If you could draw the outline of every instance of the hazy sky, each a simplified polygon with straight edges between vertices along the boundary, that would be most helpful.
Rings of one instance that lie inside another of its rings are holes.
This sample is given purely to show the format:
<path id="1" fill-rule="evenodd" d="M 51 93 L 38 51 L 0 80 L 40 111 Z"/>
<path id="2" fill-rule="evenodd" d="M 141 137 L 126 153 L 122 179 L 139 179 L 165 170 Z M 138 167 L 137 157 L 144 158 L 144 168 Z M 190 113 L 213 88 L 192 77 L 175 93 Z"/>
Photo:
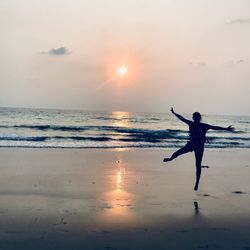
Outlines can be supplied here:
<path id="1" fill-rule="evenodd" d="M 0 106 L 19 107 L 70 108 L 93 110 L 114 110 L 167 112 L 172 105 L 178 112 L 189 113 L 197 110 L 206 114 L 229 114 L 250 115 L 250 0 L 114 0 L 0 0 Z M 117 75 L 117 68 L 126 63 L 128 74 L 122 78 Z"/>

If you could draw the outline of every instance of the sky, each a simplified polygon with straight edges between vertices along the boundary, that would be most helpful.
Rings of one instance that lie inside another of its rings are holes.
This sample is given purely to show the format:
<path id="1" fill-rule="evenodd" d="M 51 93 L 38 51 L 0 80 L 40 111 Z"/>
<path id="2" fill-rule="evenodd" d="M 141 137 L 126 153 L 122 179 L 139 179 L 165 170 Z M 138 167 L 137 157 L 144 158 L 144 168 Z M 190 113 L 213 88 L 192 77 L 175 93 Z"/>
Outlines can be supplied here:
<path id="1" fill-rule="evenodd" d="M 138 111 L 147 112 L 168 112 L 172 106 L 181 113 L 191 113 L 197 110 L 204 114 L 250 115 L 250 0 L 98 0 L 0 0 L 0 107 L 60 108 L 65 109 Z M 123 65 L 127 66 L 127 74 L 121 77 L 116 71 Z"/>

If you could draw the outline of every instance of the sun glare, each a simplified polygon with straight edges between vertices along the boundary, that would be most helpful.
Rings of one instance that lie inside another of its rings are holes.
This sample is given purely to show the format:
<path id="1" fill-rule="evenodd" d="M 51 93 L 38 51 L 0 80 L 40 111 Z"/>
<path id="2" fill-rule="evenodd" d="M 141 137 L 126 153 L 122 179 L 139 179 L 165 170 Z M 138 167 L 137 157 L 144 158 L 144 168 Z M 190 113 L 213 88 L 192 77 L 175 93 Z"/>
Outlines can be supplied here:
<path id="1" fill-rule="evenodd" d="M 126 66 L 124 65 L 123 65 L 119 67 L 117 72 L 119 76 L 123 77 L 124 76 L 127 74 L 128 70 Z"/>

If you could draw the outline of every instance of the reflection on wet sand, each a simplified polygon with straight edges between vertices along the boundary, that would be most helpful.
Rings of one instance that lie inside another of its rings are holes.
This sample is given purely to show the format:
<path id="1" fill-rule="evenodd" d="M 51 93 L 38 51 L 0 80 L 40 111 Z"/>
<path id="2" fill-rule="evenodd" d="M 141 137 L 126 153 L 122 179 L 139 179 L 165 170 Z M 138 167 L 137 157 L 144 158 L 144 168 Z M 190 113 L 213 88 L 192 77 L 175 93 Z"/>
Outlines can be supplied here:
<path id="1" fill-rule="evenodd" d="M 116 186 L 117 191 L 122 191 L 124 186 L 125 172 L 126 172 L 125 168 L 120 168 L 116 175 L 116 180 L 117 188 Z"/>
<path id="2" fill-rule="evenodd" d="M 204 218 L 204 214 L 201 213 L 200 205 L 198 201 L 194 201 L 194 209 L 193 218 L 195 222 L 200 224 L 201 223 L 205 223 L 206 219 L 206 215 Z"/>
<path id="3" fill-rule="evenodd" d="M 126 187 L 128 184 L 128 180 L 126 176 L 127 173 L 125 167 L 121 165 L 123 164 L 119 161 L 118 167 L 113 171 L 111 175 L 107 176 L 112 180 L 107 180 L 112 182 L 111 183 L 111 191 L 109 192 L 104 193 L 102 197 L 102 202 L 103 200 L 104 204 L 102 212 L 102 216 L 105 219 L 117 221 L 127 221 L 130 219 L 132 219 L 133 215 L 131 208 L 133 206 L 134 202 L 134 196 L 133 194 L 126 191 Z"/>
<path id="4" fill-rule="evenodd" d="M 197 201 L 194 201 L 194 214 L 197 216 L 199 216 L 200 213 L 199 209 L 199 205 Z"/>

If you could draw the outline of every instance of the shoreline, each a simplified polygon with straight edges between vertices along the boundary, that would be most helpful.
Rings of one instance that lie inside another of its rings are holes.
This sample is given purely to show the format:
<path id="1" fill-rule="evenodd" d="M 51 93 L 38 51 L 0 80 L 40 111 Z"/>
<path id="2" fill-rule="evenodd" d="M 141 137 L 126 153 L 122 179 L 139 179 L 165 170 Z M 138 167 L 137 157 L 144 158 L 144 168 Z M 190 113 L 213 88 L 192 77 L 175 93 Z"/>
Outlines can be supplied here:
<path id="1" fill-rule="evenodd" d="M 140 150 L 144 150 L 155 151 L 153 150 L 160 151 L 165 151 L 165 150 L 174 152 L 175 151 L 181 148 L 181 147 L 166 148 L 164 147 L 115 147 L 47 147 L 19 146 L 0 146 L 0 150 L 5 149 L 11 150 L 12 149 L 14 150 L 25 149 L 50 150 L 99 150 L 105 150 L 117 152 L 117 151 Z M 225 148 L 220 147 L 216 148 L 210 147 L 205 147 L 205 152 L 208 151 L 218 151 L 216 150 L 225 151 L 249 151 L 250 149 L 250 148 L 243 147 L 245 148 L 236 147 L 232 148 L 233 147 L 223 147 Z"/>

